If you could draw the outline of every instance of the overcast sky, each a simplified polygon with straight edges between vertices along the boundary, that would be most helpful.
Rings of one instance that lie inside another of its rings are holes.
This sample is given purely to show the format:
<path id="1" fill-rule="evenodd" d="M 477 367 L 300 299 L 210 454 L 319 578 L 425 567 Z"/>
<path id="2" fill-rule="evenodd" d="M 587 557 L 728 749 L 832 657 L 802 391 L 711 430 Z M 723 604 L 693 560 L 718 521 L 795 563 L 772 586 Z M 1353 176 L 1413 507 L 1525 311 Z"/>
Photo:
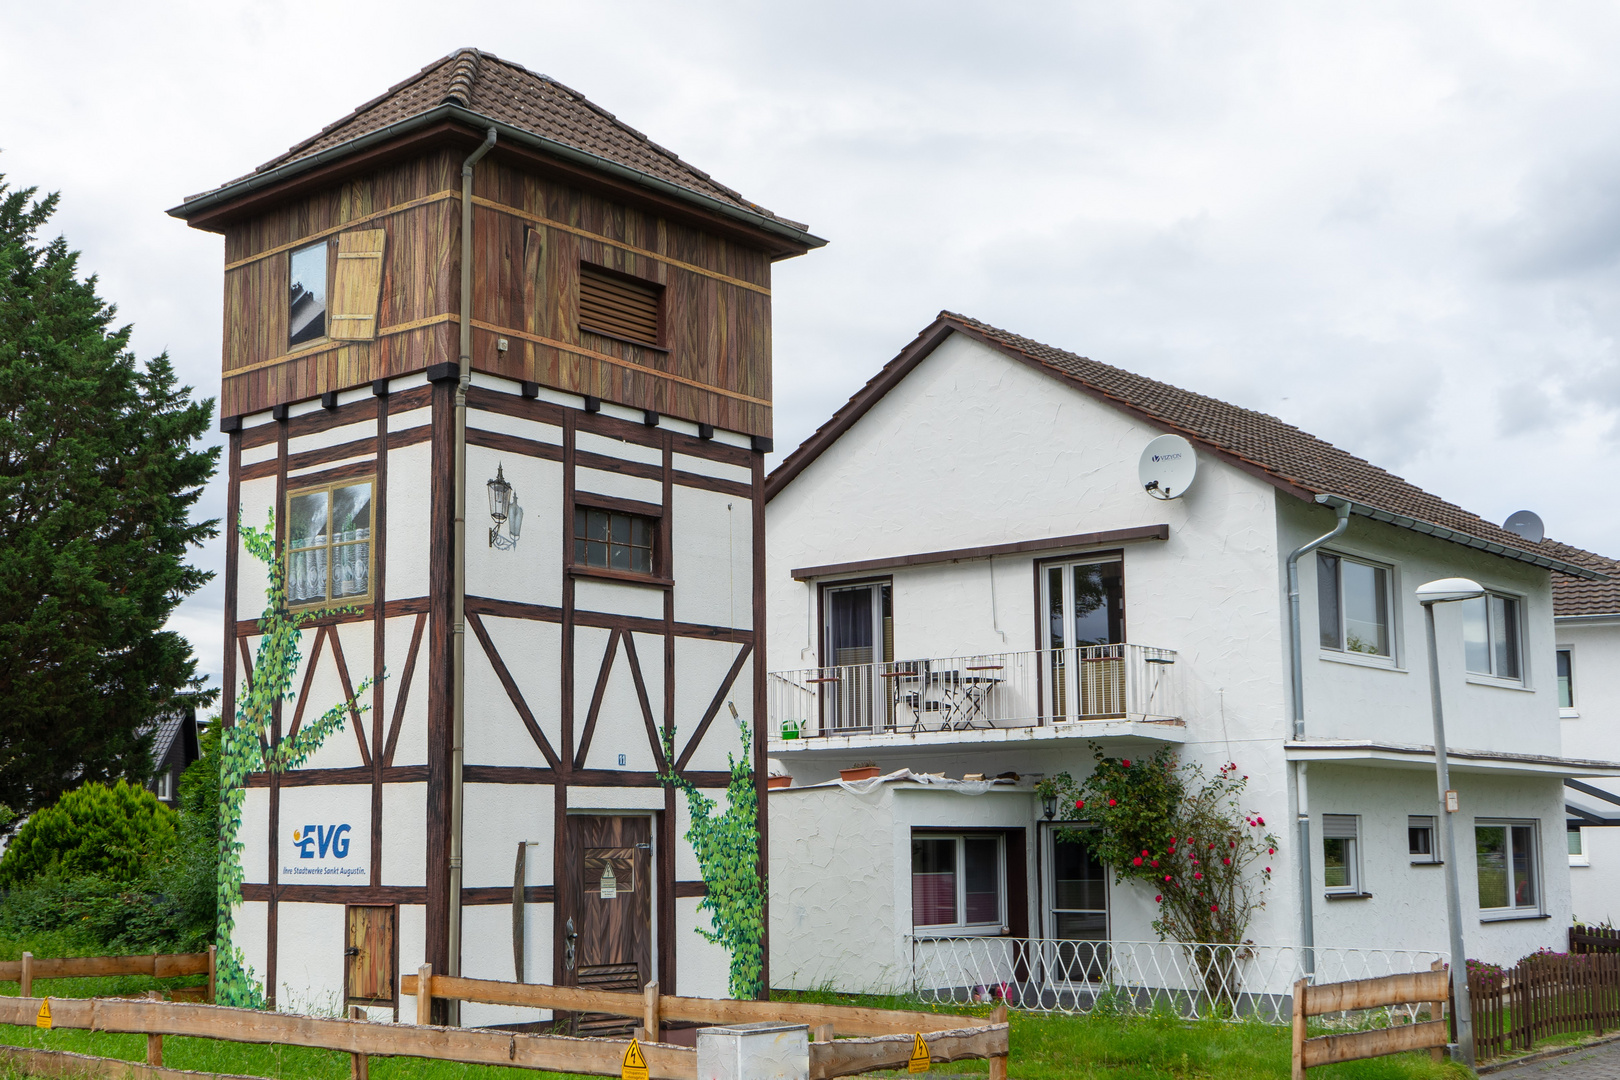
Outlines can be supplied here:
<path id="1" fill-rule="evenodd" d="M 7 5 L 0 41 L 0 170 L 11 184 L 62 192 L 55 222 L 134 330 L 139 355 L 167 350 L 198 395 L 218 394 L 222 241 L 164 216 L 183 197 L 241 175 L 454 48 L 473 44 L 560 80 L 758 203 L 808 224 L 829 246 L 778 266 L 774 283 L 777 447 L 789 450 L 945 307 L 1097 359 L 1280 416 L 1492 520 L 1532 507 L 1562 540 L 1620 556 L 1609 466 L 1620 443 L 1620 183 L 1620 6 L 1594 3 L 1026 3 L 465 3 L 81 2 Z M 176 617 L 211 676 L 219 671 L 222 593 L 216 581 Z M 222 516 L 223 487 L 214 484 L 201 511 Z M 223 566 L 218 543 L 197 555 L 212 570 Z"/>

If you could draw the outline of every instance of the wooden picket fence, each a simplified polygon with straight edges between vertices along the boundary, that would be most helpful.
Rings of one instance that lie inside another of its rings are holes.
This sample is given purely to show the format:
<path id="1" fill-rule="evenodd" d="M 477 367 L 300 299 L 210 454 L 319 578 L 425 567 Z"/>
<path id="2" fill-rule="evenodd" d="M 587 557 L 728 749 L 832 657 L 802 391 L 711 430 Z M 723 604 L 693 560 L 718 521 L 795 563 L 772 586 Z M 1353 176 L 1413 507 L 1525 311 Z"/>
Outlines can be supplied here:
<path id="1" fill-rule="evenodd" d="M 147 975 L 159 978 L 205 975 L 207 979 L 205 986 L 176 988 L 168 992 L 177 1000 L 214 1001 L 217 963 L 215 946 L 210 946 L 206 952 L 190 954 L 163 954 L 61 958 L 36 958 L 26 950 L 19 961 L 0 962 L 0 981 L 19 982 L 21 998 L 32 997 L 33 980 L 77 977 L 101 977 L 125 975 Z"/>
<path id="2" fill-rule="evenodd" d="M 1572 926 L 1569 931 L 1569 953 L 1579 954 L 1611 952 L 1620 952 L 1620 930 L 1606 927 L 1580 926 Z"/>
<path id="3" fill-rule="evenodd" d="M 1550 954 L 1529 957 L 1502 971 L 1471 970 L 1469 981 L 1477 1059 L 1482 1060 L 1532 1048 L 1540 1040 L 1559 1035 L 1591 1033 L 1595 1035 L 1620 1028 L 1620 951 L 1589 952 L 1572 955 Z"/>

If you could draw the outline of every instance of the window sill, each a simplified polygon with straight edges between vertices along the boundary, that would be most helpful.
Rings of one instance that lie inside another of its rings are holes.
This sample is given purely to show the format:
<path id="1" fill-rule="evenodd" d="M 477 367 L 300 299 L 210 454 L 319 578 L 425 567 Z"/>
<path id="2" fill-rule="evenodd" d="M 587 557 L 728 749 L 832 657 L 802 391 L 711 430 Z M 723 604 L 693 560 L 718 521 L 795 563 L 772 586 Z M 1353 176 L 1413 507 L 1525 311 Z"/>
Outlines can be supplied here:
<path id="1" fill-rule="evenodd" d="M 1529 911 L 1521 913 L 1510 913 L 1498 915 L 1481 915 L 1480 923 L 1494 923 L 1499 922 L 1547 920 L 1551 918 L 1550 914 Z"/>
<path id="2" fill-rule="evenodd" d="M 668 347 L 648 343 L 644 341 L 620 336 L 584 327 L 580 327 L 582 332 L 614 342 L 668 355 L 671 351 Z"/>
<path id="3" fill-rule="evenodd" d="M 916 940 L 924 941 L 965 937 L 998 937 L 1007 936 L 1010 932 L 1007 927 L 996 925 L 980 925 L 976 926 L 954 927 L 941 926 L 923 928 L 914 926 L 912 937 Z"/>
<path id="4" fill-rule="evenodd" d="M 673 587 L 673 580 L 635 572 L 599 567 L 575 565 L 569 565 L 565 570 L 570 577 L 583 577 L 645 586 L 662 589 L 669 589 Z"/>
<path id="5" fill-rule="evenodd" d="M 1559 713 L 1561 719 L 1580 719 L 1580 714 L 1576 709 L 1570 708 L 1562 708 L 1561 706 Z"/>
<path id="6" fill-rule="evenodd" d="M 1590 860 L 1588 856 L 1569 856 L 1569 866 L 1573 868 L 1580 867 L 1590 867 Z"/>
<path id="7" fill-rule="evenodd" d="M 1353 900 L 1363 900 L 1372 898 L 1373 894 L 1366 892 L 1329 892 L 1324 894 L 1324 898 L 1330 901 Z"/>
<path id="8" fill-rule="evenodd" d="M 1442 860 L 1422 859 L 1412 859 L 1410 865 L 1414 867 L 1425 867 L 1429 866 L 1438 867 L 1445 865 Z"/>
<path id="9" fill-rule="evenodd" d="M 1319 658 L 1324 661 L 1389 671 L 1404 674 L 1409 670 L 1399 666 L 1393 658 L 1370 655 L 1363 656 L 1352 653 L 1343 653 L 1335 651 L 1323 651 L 1319 653 Z"/>
<path id="10" fill-rule="evenodd" d="M 1535 689 L 1525 685 L 1522 680 L 1512 680 L 1477 674 L 1469 674 L 1466 679 L 1469 684 L 1521 692 L 1535 693 Z"/>

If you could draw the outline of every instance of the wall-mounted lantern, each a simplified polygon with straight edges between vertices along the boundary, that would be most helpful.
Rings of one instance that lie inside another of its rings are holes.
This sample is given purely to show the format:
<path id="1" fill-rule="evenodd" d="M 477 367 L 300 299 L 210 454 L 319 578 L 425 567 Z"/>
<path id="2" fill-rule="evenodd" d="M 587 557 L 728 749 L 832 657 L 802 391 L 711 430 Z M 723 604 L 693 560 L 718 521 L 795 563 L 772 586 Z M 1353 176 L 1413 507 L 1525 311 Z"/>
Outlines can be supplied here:
<path id="1" fill-rule="evenodd" d="M 503 467 L 498 463 L 496 478 L 487 481 L 490 514 L 494 524 L 489 531 L 489 545 L 499 550 L 510 550 L 515 548 L 521 529 L 523 511 L 511 486 L 504 478 Z M 504 524 L 508 535 L 502 536 L 501 529 Z"/>
<path id="2" fill-rule="evenodd" d="M 1056 813 L 1057 801 L 1055 794 L 1043 794 L 1042 799 L 1043 811 L 1045 820 L 1050 821 L 1054 819 Z"/>

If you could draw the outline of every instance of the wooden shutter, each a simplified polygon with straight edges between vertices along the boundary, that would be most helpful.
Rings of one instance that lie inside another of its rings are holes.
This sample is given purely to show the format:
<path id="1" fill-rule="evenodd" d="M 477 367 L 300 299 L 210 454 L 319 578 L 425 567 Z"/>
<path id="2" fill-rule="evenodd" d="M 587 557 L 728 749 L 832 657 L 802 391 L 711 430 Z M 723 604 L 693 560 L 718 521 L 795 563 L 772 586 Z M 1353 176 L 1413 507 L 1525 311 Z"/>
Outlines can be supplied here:
<path id="1" fill-rule="evenodd" d="M 333 292 L 329 313 L 330 338 L 344 340 L 372 340 L 376 337 L 386 233 L 382 230 L 357 230 L 339 234 Z"/>
<path id="2" fill-rule="evenodd" d="M 589 266 L 581 265 L 580 272 L 579 326 L 582 330 L 654 346 L 659 345 L 659 286 L 613 275 Z"/>

